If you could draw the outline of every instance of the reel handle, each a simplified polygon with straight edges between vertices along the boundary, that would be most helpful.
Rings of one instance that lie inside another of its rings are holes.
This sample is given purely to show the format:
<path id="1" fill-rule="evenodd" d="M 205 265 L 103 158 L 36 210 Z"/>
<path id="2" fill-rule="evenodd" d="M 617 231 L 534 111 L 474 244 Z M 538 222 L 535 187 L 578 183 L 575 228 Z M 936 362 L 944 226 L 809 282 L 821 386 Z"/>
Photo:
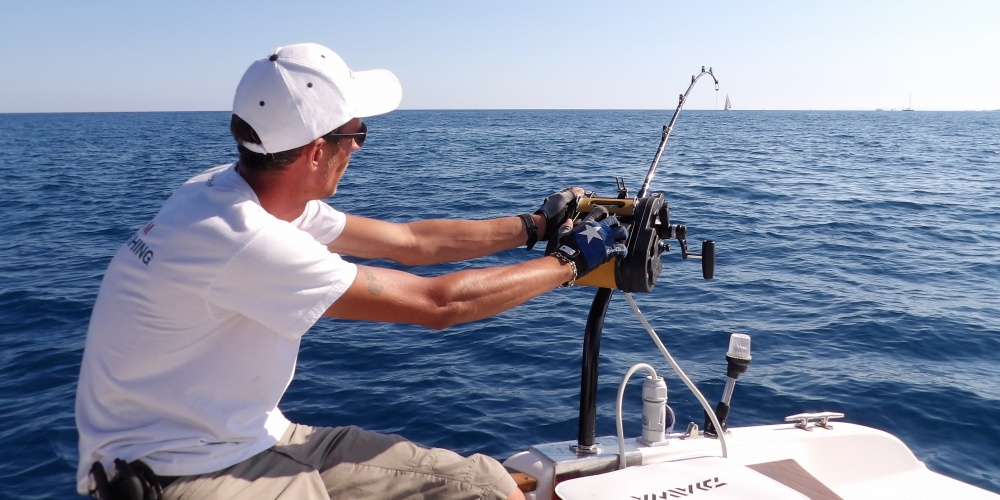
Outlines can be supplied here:
<path id="1" fill-rule="evenodd" d="M 716 246 L 714 240 L 703 240 L 702 245 L 702 254 L 697 254 L 689 252 L 687 242 L 687 230 L 686 226 L 679 224 L 670 224 L 661 228 L 659 235 L 664 240 L 674 238 L 678 241 L 683 259 L 697 259 L 702 261 L 702 271 L 704 279 L 713 279 L 714 275 L 715 265 Z"/>
<path id="2" fill-rule="evenodd" d="M 714 277 L 715 263 L 715 254 L 716 246 L 714 240 L 703 240 L 702 245 L 702 256 L 701 254 L 703 278 L 706 279 L 711 279 Z"/>

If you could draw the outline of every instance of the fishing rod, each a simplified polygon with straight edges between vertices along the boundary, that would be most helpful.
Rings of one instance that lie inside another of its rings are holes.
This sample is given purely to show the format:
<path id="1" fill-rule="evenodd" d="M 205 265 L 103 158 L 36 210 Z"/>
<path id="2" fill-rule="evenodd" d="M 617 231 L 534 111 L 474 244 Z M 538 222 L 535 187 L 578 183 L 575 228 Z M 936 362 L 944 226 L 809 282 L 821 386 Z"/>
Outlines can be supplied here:
<path id="1" fill-rule="evenodd" d="M 692 76 L 689 87 L 679 98 L 678 104 L 668 125 L 664 125 L 661 141 L 638 195 L 630 199 L 623 177 L 616 177 L 618 196 L 614 198 L 585 197 L 579 201 L 577 217 L 581 217 L 600 206 L 629 227 L 628 254 L 623 258 L 614 258 L 575 282 L 579 285 L 598 287 L 589 312 L 584 336 L 578 442 L 572 448 L 576 453 L 584 455 L 599 454 L 600 450 L 596 445 L 596 404 L 600 343 L 607 309 L 614 291 L 621 290 L 627 295 L 633 292 L 651 292 L 662 270 L 660 259 L 662 253 L 670 250 L 666 240 L 673 238 L 678 241 L 683 259 L 701 259 L 703 278 L 713 278 L 715 263 L 715 241 L 704 239 L 701 254 L 689 253 L 686 240 L 688 230 L 684 225 L 670 224 L 668 206 L 662 192 L 646 195 L 670 135 L 690 92 L 699 79 L 706 74 L 712 77 L 717 92 L 720 83 L 711 70 L 702 66 L 700 73 Z"/>
<path id="2" fill-rule="evenodd" d="M 667 142 L 682 108 L 686 102 L 688 96 L 694 86 L 701 77 L 707 74 L 714 80 L 716 93 L 719 89 L 719 80 L 714 76 L 711 66 L 707 70 L 702 66 L 700 73 L 692 76 L 690 85 L 684 93 L 679 96 L 679 103 L 673 114 L 669 124 L 664 126 L 663 128 L 661 141 L 644 181 L 638 193 L 639 198 L 643 198 L 646 194 Z"/>

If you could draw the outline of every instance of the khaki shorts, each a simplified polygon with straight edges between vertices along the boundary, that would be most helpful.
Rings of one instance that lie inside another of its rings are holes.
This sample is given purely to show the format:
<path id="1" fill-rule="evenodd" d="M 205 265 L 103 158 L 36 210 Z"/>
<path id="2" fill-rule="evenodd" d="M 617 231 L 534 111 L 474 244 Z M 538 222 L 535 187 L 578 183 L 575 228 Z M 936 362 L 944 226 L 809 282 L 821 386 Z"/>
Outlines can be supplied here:
<path id="1" fill-rule="evenodd" d="M 448 450 L 423 447 L 395 435 L 385 435 L 353 427 L 319 428 L 293 424 L 275 446 L 245 461 L 223 470 L 207 474 L 180 477 L 165 488 L 162 500 L 247 498 L 252 499 L 362 499 L 366 498 L 505 499 L 517 486 L 501 464 L 491 458 L 478 454 L 465 458 Z"/>

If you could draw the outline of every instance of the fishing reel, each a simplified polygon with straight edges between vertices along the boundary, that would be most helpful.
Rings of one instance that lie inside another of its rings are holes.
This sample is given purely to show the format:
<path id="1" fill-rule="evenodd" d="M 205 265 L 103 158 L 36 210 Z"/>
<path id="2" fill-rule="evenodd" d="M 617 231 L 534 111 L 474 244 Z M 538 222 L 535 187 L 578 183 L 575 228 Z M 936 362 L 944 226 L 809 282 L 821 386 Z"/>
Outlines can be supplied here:
<path id="1" fill-rule="evenodd" d="M 669 207 L 662 193 L 653 193 L 646 196 L 630 198 L 623 179 L 616 178 L 619 193 L 617 198 L 585 197 L 578 202 L 576 218 L 582 218 L 597 207 L 602 207 L 629 229 L 629 237 L 626 243 L 628 254 L 623 258 L 615 257 L 577 280 L 575 284 L 602 288 L 617 289 L 627 292 L 651 292 L 662 270 L 661 255 L 671 249 L 667 240 L 676 239 L 681 250 L 683 259 L 699 259 L 702 263 L 702 271 L 704 279 L 713 279 L 715 263 L 715 241 L 704 240 L 701 254 L 689 253 L 687 242 L 687 228 L 683 225 L 669 223 Z"/>

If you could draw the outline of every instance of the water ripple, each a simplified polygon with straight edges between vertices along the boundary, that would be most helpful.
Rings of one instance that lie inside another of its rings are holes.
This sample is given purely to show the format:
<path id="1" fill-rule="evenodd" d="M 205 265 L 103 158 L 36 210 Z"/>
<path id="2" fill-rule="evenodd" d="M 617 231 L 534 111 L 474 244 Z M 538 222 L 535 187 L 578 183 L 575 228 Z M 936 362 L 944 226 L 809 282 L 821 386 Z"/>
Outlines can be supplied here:
<path id="1" fill-rule="evenodd" d="M 730 421 L 735 425 L 773 423 L 804 410 L 843 410 L 850 420 L 895 432 L 932 469 L 998 492 L 1000 396 L 995 352 L 1000 352 L 1000 232 L 995 182 L 1000 176 L 999 113 L 683 112 L 651 188 L 665 193 L 673 222 L 687 224 L 692 240 L 715 238 L 719 248 L 716 280 L 702 282 L 696 262 L 681 260 L 675 249 L 664 257 L 664 271 L 653 293 L 635 299 L 676 357 L 711 400 L 721 395 L 728 333 L 741 330 L 754 336 L 754 363 L 740 382 Z M 0 222 L 0 331 L 0 402 L 9 422 L 0 432 L 0 447 L 16 457 L 0 463 L 7 493 L 18 498 L 71 497 L 76 455 L 73 399 L 86 325 L 105 265 L 130 233 L 143 225 L 178 184 L 200 169 L 234 159 L 226 113 L 125 113 L 121 114 L 0 115 L 0 194 L 7 208 Z M 304 340 L 297 374 L 281 405 L 291 418 L 316 425 L 357 424 L 465 453 L 482 452 L 501 458 L 537 443 L 576 438 L 582 331 L 593 290 L 578 288 L 551 293 L 489 320 L 433 332 L 417 327 L 322 320 Z M 550 192 L 574 183 L 614 196 L 616 175 L 624 177 L 634 194 L 647 171 L 669 113 L 647 111 L 402 111 L 370 119 L 371 136 L 356 156 L 332 204 L 351 213 L 399 221 L 430 217 L 482 218 L 533 211 Z M 621 374 L 638 361 L 669 371 L 620 296 L 611 303 L 601 347 L 598 433 L 614 435 L 613 404 Z M 475 261 L 414 270 L 424 275 L 516 262 L 542 254 L 518 249 Z M 700 421 L 701 409 L 670 374 L 671 401 L 681 421 Z M 625 414 L 639 414 L 637 389 L 630 388 Z M 626 421 L 626 434 L 638 434 L 638 421 Z"/>

